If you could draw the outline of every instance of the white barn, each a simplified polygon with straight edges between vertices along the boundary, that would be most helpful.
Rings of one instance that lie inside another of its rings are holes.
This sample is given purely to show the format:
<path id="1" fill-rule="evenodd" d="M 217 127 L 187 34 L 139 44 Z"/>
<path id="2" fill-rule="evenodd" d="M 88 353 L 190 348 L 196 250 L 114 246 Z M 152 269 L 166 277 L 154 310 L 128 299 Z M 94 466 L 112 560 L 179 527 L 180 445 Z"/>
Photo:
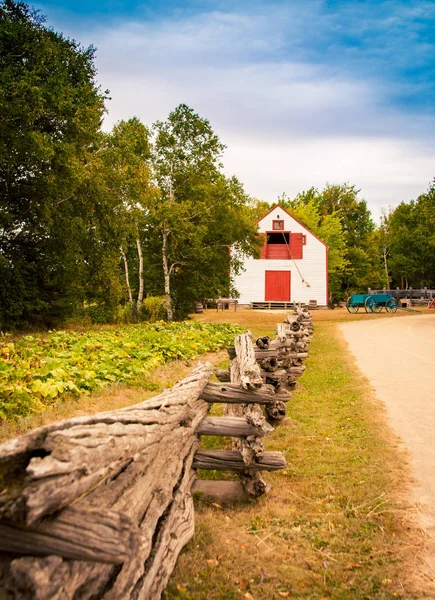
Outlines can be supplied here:
<path id="1" fill-rule="evenodd" d="M 310 231 L 278 204 L 258 222 L 259 234 L 265 239 L 260 259 L 248 258 L 244 260 L 244 270 L 234 278 L 234 285 L 240 295 L 239 304 L 249 304 L 299 302 L 306 304 L 314 300 L 320 306 L 326 306 L 328 302 L 328 247 Z"/>

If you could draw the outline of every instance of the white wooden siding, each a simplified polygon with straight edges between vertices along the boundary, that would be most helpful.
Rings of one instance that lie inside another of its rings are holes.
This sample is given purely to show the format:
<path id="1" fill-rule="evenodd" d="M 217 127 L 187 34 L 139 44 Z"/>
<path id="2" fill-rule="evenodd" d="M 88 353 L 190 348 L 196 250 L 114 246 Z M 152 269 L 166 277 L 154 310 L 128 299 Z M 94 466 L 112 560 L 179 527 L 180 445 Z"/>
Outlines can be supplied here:
<path id="1" fill-rule="evenodd" d="M 284 220 L 284 230 L 293 233 L 301 233 L 306 235 L 306 243 L 303 247 L 303 258 L 294 260 L 275 260 L 247 258 L 244 262 L 245 271 L 234 278 L 234 284 L 240 295 L 239 302 L 244 305 L 253 302 L 265 301 L 265 271 L 291 271 L 291 294 L 290 301 L 307 303 L 311 300 L 316 300 L 319 305 L 326 305 L 328 301 L 327 278 L 327 247 L 308 230 L 285 212 L 279 205 L 259 222 L 259 232 L 263 233 L 273 231 L 272 221 L 277 219 Z M 310 288 L 303 282 L 302 278 L 308 283 Z M 299 269 L 300 275 L 296 267 L 295 262 Z"/>

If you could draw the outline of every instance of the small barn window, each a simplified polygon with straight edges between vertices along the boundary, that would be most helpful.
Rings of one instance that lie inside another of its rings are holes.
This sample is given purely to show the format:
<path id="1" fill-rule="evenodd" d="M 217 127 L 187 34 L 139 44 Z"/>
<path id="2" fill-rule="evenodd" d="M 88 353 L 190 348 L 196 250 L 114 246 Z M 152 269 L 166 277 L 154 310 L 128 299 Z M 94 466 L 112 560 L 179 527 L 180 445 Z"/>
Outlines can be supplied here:
<path id="1" fill-rule="evenodd" d="M 273 230 L 284 230 L 284 221 L 282 220 L 273 220 L 273 224 L 272 226 Z"/>

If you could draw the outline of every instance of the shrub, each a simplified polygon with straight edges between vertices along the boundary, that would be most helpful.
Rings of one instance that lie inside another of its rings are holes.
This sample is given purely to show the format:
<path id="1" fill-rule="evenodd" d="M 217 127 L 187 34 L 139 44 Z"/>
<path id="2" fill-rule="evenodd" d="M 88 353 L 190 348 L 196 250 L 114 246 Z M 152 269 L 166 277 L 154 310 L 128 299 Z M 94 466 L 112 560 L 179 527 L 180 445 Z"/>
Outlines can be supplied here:
<path id="1" fill-rule="evenodd" d="M 118 306 L 116 318 L 116 322 L 125 324 L 136 323 L 138 322 L 138 317 L 136 305 L 130 306 L 130 304 L 126 304 L 123 306 Z"/>
<path id="2" fill-rule="evenodd" d="M 159 321 L 167 319 L 167 314 L 165 300 L 165 296 L 150 296 L 145 298 L 142 305 L 140 313 L 140 320 L 143 320 L 151 322 Z"/>
<path id="3" fill-rule="evenodd" d="M 105 305 L 94 305 L 88 306 L 85 310 L 86 314 L 91 318 L 92 323 L 97 324 L 105 324 L 114 323 L 116 320 L 116 310 L 114 307 Z"/>

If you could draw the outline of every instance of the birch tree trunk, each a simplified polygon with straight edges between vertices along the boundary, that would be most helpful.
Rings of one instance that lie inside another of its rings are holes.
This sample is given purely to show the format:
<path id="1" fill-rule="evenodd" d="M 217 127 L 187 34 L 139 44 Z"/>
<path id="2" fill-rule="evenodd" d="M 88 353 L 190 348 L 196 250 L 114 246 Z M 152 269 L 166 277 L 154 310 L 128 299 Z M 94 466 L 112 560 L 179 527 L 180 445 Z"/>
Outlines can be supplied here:
<path id="1" fill-rule="evenodd" d="M 137 302 L 137 312 L 139 313 L 142 305 L 144 292 L 144 288 L 143 265 L 143 255 L 142 248 L 139 237 L 136 239 L 138 253 L 139 263 L 139 288 Z"/>
<path id="2" fill-rule="evenodd" d="M 384 245 L 383 248 L 383 253 L 384 267 L 386 279 L 386 289 L 390 290 L 390 285 L 388 267 L 388 249 L 386 245 Z"/>
<path id="3" fill-rule="evenodd" d="M 173 321 L 173 313 L 172 302 L 170 292 L 170 270 L 168 264 L 168 244 L 169 230 L 164 228 L 162 235 L 163 240 L 162 249 L 162 255 L 164 278 L 164 288 L 166 301 L 166 305 L 168 321 Z"/>
<path id="4" fill-rule="evenodd" d="M 133 301 L 132 292 L 129 280 L 129 276 L 128 263 L 127 258 L 122 246 L 120 246 L 120 249 L 121 255 L 123 259 L 125 271 L 126 284 L 129 298 L 129 302 L 131 309 L 133 306 Z"/>

